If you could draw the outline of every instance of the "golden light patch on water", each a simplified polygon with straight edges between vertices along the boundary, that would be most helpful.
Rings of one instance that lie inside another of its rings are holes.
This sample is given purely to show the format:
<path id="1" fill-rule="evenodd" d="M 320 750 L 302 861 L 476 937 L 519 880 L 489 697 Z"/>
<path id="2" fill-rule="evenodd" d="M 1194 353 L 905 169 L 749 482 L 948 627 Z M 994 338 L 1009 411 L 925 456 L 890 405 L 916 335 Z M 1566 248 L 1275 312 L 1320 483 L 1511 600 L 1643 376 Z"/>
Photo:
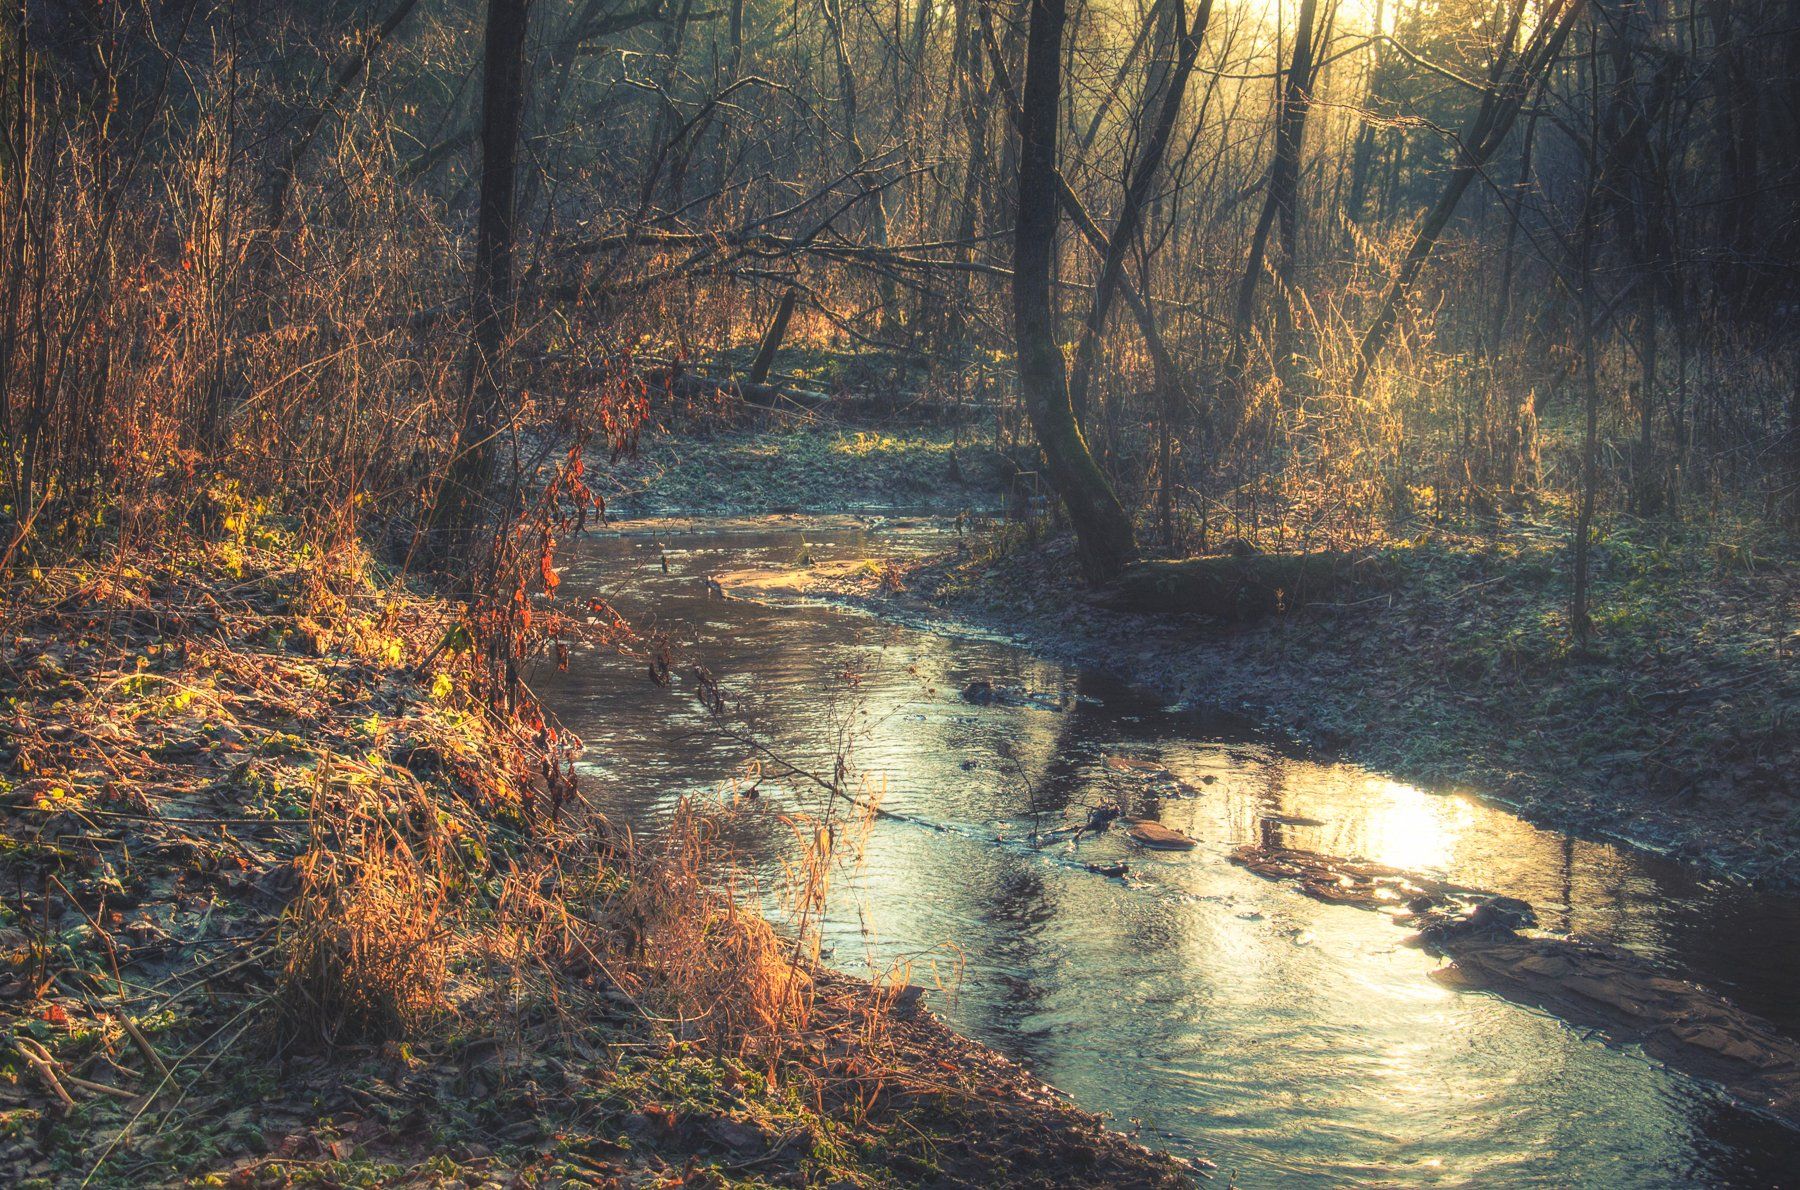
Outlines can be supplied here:
<path id="1" fill-rule="evenodd" d="M 1439 1057 L 1431 1045 L 1420 1042 L 1394 1043 L 1376 1056 L 1373 1065 L 1375 1075 L 1380 1081 L 1375 1091 L 1398 1107 L 1403 1100 L 1427 1096 L 1436 1097 L 1442 1094 L 1442 1072 Z"/>
<path id="2" fill-rule="evenodd" d="M 1361 825 L 1364 839 L 1360 852 L 1373 861 L 1409 870 L 1441 870 L 1453 864 L 1459 843 L 1476 819 L 1473 807 L 1462 797 L 1431 794 L 1412 785 L 1372 776 L 1366 780 L 1373 801 Z"/>
<path id="3" fill-rule="evenodd" d="M 1233 811 L 1241 837 L 1255 838 L 1257 824 L 1273 815 L 1298 817 L 1300 823 L 1284 832 L 1285 843 L 1414 871 L 1445 871 L 1471 859 L 1468 853 L 1488 850 L 1498 841 L 1490 836 L 1494 829 L 1506 830 L 1515 820 L 1490 810 L 1466 795 L 1435 792 L 1347 766 L 1292 761 L 1267 764 L 1260 780 L 1236 787 Z M 1520 845 L 1530 845 L 1541 832 L 1520 823 Z"/>

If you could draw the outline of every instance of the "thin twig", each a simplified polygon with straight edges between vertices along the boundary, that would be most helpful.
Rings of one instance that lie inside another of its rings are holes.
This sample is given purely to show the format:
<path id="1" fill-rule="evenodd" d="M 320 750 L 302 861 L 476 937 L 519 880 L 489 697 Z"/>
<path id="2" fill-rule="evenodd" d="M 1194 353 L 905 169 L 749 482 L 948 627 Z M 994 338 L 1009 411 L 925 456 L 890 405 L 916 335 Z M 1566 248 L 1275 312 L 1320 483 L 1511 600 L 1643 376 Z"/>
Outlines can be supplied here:
<path id="1" fill-rule="evenodd" d="M 120 1019 L 122 1026 L 140 1052 L 155 1071 L 166 1081 L 171 1076 L 171 1071 L 136 1023 L 129 1015 L 121 1012 Z"/>
<path id="2" fill-rule="evenodd" d="M 57 1075 L 54 1061 L 44 1049 L 29 1038 L 18 1036 L 14 1038 L 16 1048 L 47 1088 L 60 1102 L 65 1113 L 75 1110 L 76 1102 L 70 1095 Z"/>

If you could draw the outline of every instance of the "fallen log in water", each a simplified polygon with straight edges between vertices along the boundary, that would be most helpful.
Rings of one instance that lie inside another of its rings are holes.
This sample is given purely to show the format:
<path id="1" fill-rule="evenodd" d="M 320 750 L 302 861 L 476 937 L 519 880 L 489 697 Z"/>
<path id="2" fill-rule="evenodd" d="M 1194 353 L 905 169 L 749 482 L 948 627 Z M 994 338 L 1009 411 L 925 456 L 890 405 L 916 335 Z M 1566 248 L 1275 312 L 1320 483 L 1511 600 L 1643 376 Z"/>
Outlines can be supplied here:
<path id="1" fill-rule="evenodd" d="M 1233 850 L 1228 859 L 1269 880 L 1294 880 L 1299 891 L 1317 900 L 1371 909 L 1407 909 L 1417 914 L 1451 899 L 1480 902 L 1498 899 L 1489 893 L 1385 865 L 1343 858 L 1303 849 L 1246 845 Z"/>
<path id="2" fill-rule="evenodd" d="M 1249 620 L 1292 609 L 1336 591 L 1359 578 L 1357 557 L 1333 550 L 1310 553 L 1266 554 L 1245 552 L 1174 560 L 1143 561 L 1129 566 L 1099 595 L 1099 603 L 1116 610 L 1162 614 L 1198 614 L 1231 621 Z"/>
<path id="3" fill-rule="evenodd" d="M 1526 903 L 1387 866 L 1297 849 L 1244 846 L 1231 853 L 1231 860 L 1268 879 L 1296 881 L 1300 891 L 1319 900 L 1371 909 L 1413 908 L 1394 920 L 1419 925 L 1418 945 L 1451 963 L 1432 977 L 1445 985 L 1486 990 L 1510 1000 L 1550 1011 L 1569 1022 L 1598 1029 L 1615 1042 L 1634 1043 L 1672 1068 L 1716 1084 L 1739 1101 L 1800 1124 L 1800 1044 L 1713 991 L 1663 973 L 1644 958 L 1610 945 L 1575 939 L 1518 933 L 1535 919 Z"/>
<path id="4" fill-rule="evenodd" d="M 1721 996 L 1695 984 L 1666 976 L 1638 955 L 1607 945 L 1580 940 L 1520 935 L 1509 931 L 1448 929 L 1428 930 L 1420 938 L 1427 949 L 1453 961 L 1433 977 L 1448 986 L 1489 990 L 1508 999 L 1545 1009 L 1568 1021 L 1600 1029 L 1616 1042 L 1636 1042 L 1650 1055 L 1687 1074 L 1713 1082 L 1741 1102 L 1764 1109 L 1800 1126 L 1800 1045 Z"/>

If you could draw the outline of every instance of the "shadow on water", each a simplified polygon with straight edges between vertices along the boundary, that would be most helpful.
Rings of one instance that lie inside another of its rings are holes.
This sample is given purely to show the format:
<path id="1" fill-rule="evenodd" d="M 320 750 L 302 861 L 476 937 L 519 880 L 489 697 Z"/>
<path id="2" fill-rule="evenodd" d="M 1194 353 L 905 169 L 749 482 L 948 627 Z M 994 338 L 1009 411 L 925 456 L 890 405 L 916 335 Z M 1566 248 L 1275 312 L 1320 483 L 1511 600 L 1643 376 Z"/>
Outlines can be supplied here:
<path id="1" fill-rule="evenodd" d="M 847 738 L 852 765 L 901 817 L 877 820 L 863 862 L 835 878 L 823 939 L 833 965 L 854 972 L 906 963 L 953 1023 L 1026 1063 L 1088 1107 L 1142 1123 L 1146 1140 L 1216 1161 L 1242 1185 L 1779 1185 L 1800 1166 L 1796 1134 L 1643 1057 L 1495 996 L 1444 989 L 1428 977 L 1437 961 L 1401 944 L 1406 934 L 1382 915 L 1316 903 L 1225 862 L 1243 842 L 1295 845 L 1387 863 L 1531 901 L 1548 927 L 1616 942 L 1728 995 L 1793 1035 L 1800 1025 L 1800 902 L 1743 889 L 1653 857 L 1544 830 L 1465 793 L 1424 790 L 1359 768 L 1297 755 L 1227 716 L 1174 706 L 1103 675 L 1049 663 L 999 641 L 939 634 L 796 600 L 773 606 L 719 597 L 702 580 L 724 570 L 925 551 L 942 545 L 945 527 L 924 521 L 792 521 L 636 525 L 590 540 L 565 571 L 566 590 L 608 595 L 630 616 L 654 621 L 717 674 L 742 721 L 782 757 L 824 774 Z M 713 730 L 688 691 L 652 688 L 636 665 L 596 651 L 538 684 L 557 711 L 590 745 L 582 766 L 587 792 L 607 815 L 653 832 L 683 795 L 717 803 L 747 758 L 742 744 Z M 771 780 L 724 820 L 724 835 L 749 873 L 771 887 L 795 839 L 782 815 L 825 808 L 806 782 Z M 1192 836 L 1200 846 L 1185 853 L 1134 852 L 1118 831 L 1034 849 L 1029 841 L 1111 799 Z M 973 678 L 1046 696 L 1024 705 L 969 705 L 957 693 Z M 1110 756 L 1155 761 L 1181 785 L 1145 781 L 1106 763 Z M 1126 863 L 1122 880 L 1085 869 Z"/>

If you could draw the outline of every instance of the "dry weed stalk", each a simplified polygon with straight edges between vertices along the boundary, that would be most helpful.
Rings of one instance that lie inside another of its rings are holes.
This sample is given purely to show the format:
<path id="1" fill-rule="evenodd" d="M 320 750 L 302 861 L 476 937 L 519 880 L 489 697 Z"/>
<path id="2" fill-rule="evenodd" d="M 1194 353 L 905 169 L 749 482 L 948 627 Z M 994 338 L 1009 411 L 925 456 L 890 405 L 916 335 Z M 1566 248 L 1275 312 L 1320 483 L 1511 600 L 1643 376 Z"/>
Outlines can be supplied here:
<path id="1" fill-rule="evenodd" d="M 717 859 L 711 824 L 683 801 L 663 843 L 654 851 L 628 854 L 623 890 L 610 907 L 614 945 L 623 950 L 618 968 L 629 973 L 630 986 L 679 1038 L 703 1038 L 727 1050 L 772 1063 L 783 1050 L 785 1037 L 806 1027 L 812 1007 L 813 980 L 768 922 L 710 879 Z"/>
<path id="2" fill-rule="evenodd" d="M 457 910 L 450 897 L 455 857 L 430 805 L 410 805 L 397 815 L 351 773 L 334 782 L 335 773 L 322 770 L 312 805 L 312 845 L 298 860 L 299 887 L 283 921 L 282 1005 L 286 1019 L 303 1036 L 327 1044 L 395 1039 L 418 1035 L 446 1008 L 445 983 L 454 947 Z M 343 790 L 366 794 L 352 800 Z"/>

